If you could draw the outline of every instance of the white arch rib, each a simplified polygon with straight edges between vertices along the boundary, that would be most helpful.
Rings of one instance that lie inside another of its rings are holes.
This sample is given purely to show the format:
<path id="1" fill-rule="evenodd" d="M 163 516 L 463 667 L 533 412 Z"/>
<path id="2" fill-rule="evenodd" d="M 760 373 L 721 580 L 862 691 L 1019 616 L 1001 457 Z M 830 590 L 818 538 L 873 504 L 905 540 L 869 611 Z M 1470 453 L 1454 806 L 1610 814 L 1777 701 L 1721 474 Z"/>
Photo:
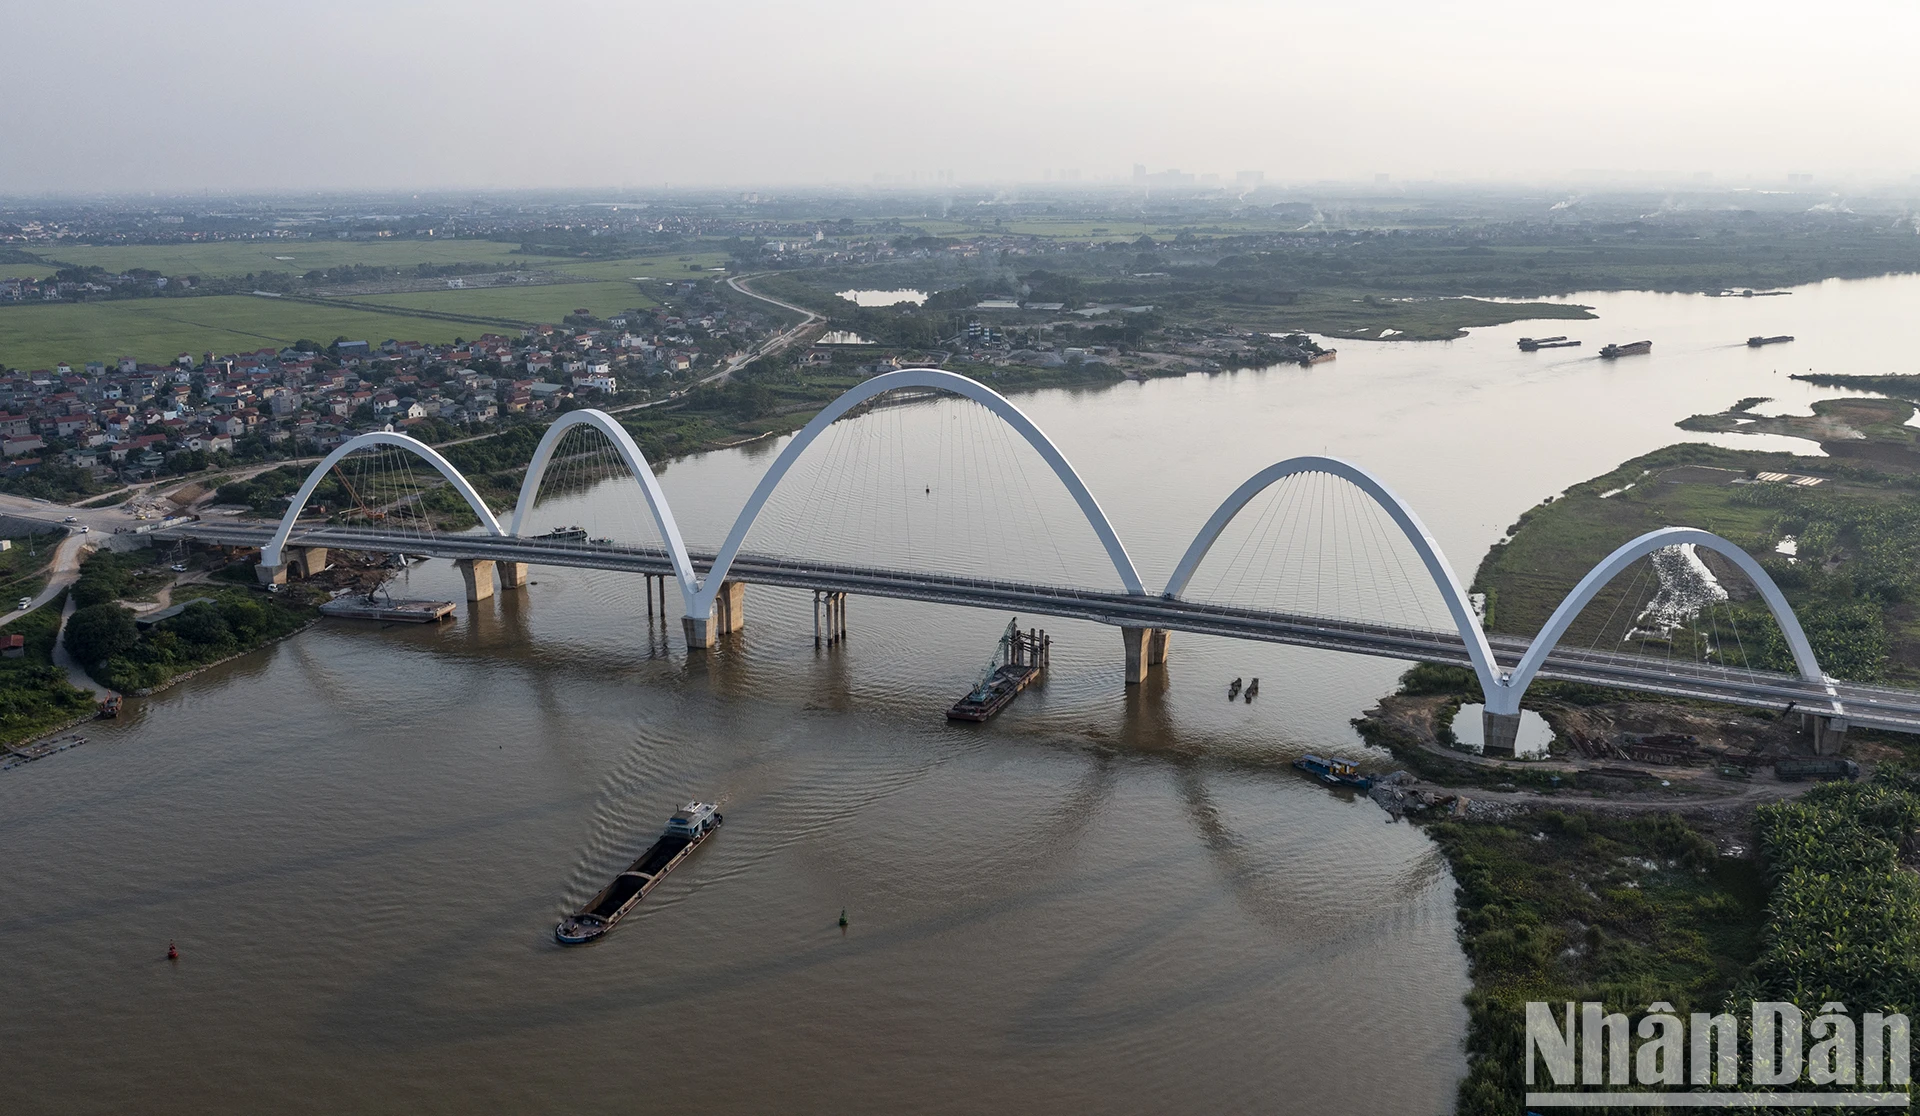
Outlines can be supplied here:
<path id="1" fill-rule="evenodd" d="M 1169 581 L 1163 596 L 1179 600 L 1196 570 L 1229 522 L 1259 493 L 1284 478 L 1303 473 L 1325 473 L 1352 483 L 1386 511 L 1419 555 L 1448 608 L 1476 674 L 1489 699 L 1504 682 L 1486 636 L 1455 573 L 1425 524 L 1405 501 L 1365 469 L 1341 459 L 1321 456 L 1304 456 L 1281 461 L 1258 472 L 1227 497 L 1195 537 Z"/>
<path id="2" fill-rule="evenodd" d="M 684 596 L 690 599 L 699 588 L 688 552 L 668 502 L 649 463 L 627 430 L 609 414 L 596 409 L 582 409 L 566 413 L 551 424 L 539 443 L 525 475 L 513 516 L 510 535 L 520 537 L 555 449 L 566 430 L 576 425 L 590 425 L 602 432 L 613 444 L 640 486 L 667 549 Z"/>
<path id="3" fill-rule="evenodd" d="M 976 380 L 938 369 L 918 368 L 882 374 L 857 385 L 832 402 L 795 435 L 769 469 L 741 511 L 697 594 L 688 596 L 687 616 L 698 619 L 709 615 L 720 588 L 751 527 L 771 495 L 799 457 L 827 427 L 857 405 L 886 392 L 903 388 L 927 388 L 956 394 L 982 404 L 1013 428 L 1040 454 L 1072 496 L 1106 550 L 1128 594 L 1144 595 L 1144 586 L 1131 559 L 1102 509 L 1069 463 L 1047 436 L 1013 403 Z"/>
<path id="4" fill-rule="evenodd" d="M 283 565 L 283 549 L 300 515 L 320 481 L 342 459 L 354 451 L 369 445 L 393 445 L 407 450 L 426 461 L 451 483 L 471 507 L 488 533 L 498 536 L 503 534 L 497 520 L 463 474 L 433 448 L 407 435 L 382 431 L 375 431 L 356 436 L 341 445 L 317 464 L 290 504 L 269 543 L 262 548 L 262 565 L 273 566 Z"/>
<path id="5" fill-rule="evenodd" d="M 1665 547 L 1689 543 L 1710 549 L 1734 563 L 1758 589 L 1783 632 L 1802 679 L 1825 686 L 1836 713 L 1843 712 L 1803 630 L 1780 590 L 1761 565 L 1741 547 L 1710 532 L 1691 528 L 1669 527 L 1649 532 L 1621 546 L 1583 578 L 1549 618 L 1498 693 L 1488 689 L 1486 709 L 1494 713 L 1518 713 L 1520 700 L 1552 651 L 1579 613 L 1611 580 L 1638 559 Z"/>

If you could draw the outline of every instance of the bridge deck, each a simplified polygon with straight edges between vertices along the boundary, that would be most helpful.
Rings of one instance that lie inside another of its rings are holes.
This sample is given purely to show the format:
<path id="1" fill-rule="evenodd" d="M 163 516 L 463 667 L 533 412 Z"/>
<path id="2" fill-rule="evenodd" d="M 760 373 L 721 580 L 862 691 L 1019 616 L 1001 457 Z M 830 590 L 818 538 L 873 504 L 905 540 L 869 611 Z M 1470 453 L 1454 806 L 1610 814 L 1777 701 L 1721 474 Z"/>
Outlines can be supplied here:
<path id="1" fill-rule="evenodd" d="M 1146 627 L 1452 665 L 1470 665 L 1458 633 L 1195 603 L 1175 599 L 789 560 L 741 553 L 728 573 L 731 580 L 809 590 L 826 590 L 1077 619 L 1118 626 Z M 1837 696 L 1851 724 L 1920 733 L 1920 692 L 1892 687 L 1835 682 L 1833 691 L 1790 674 L 1729 668 L 1703 663 L 1558 647 L 1547 658 L 1540 677 L 1626 689 L 1663 696 L 1778 709 L 1793 703 L 1806 712 L 1829 712 Z M 473 534 L 413 534 L 332 526 L 298 529 L 287 545 L 404 553 L 672 575 L 672 564 L 665 550 Z M 203 521 L 154 532 L 155 537 L 190 539 L 216 544 L 258 547 L 272 538 L 272 526 Z M 1489 638 L 1501 666 L 1514 667 L 1531 642 L 1522 637 L 1494 636 Z M 705 574 L 715 555 L 694 553 L 695 570 Z"/>

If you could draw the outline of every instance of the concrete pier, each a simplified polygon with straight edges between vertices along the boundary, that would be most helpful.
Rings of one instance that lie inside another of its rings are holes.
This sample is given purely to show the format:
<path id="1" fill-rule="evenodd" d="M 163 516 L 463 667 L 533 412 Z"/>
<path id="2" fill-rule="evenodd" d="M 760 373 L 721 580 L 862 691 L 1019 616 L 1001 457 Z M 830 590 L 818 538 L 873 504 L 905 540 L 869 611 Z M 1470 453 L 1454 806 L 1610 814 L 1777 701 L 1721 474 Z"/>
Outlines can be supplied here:
<path id="1" fill-rule="evenodd" d="M 1170 631 L 1164 629 L 1122 626 L 1120 629 L 1125 656 L 1124 680 L 1128 686 L 1137 685 L 1146 680 L 1151 667 L 1165 664 L 1168 655 Z"/>
<path id="2" fill-rule="evenodd" d="M 744 626 L 744 582 L 728 580 L 722 582 L 711 612 L 707 617 L 683 617 L 683 630 L 690 649 L 707 649 L 716 646 L 719 636 L 738 631 Z"/>
<path id="3" fill-rule="evenodd" d="M 495 561 L 490 559 L 456 559 L 455 564 L 460 570 L 465 581 L 468 601 L 473 602 L 491 598 L 494 594 L 494 579 Z"/>
<path id="4" fill-rule="evenodd" d="M 1138 685 L 1146 680 L 1149 666 L 1149 649 L 1150 637 L 1154 629 L 1142 627 L 1122 626 L 1120 630 L 1125 656 L 1124 679 L 1126 686 Z"/>
<path id="5" fill-rule="evenodd" d="M 525 587 L 527 583 L 529 566 L 527 562 L 499 561 L 498 567 L 501 589 L 516 589 Z"/>
<path id="6" fill-rule="evenodd" d="M 257 581 L 263 585 L 286 585 L 290 577 L 305 579 L 328 569 L 328 549 L 324 547 L 288 547 L 283 555 L 287 560 L 278 565 L 259 564 L 255 568 Z"/>
<path id="7" fill-rule="evenodd" d="M 1521 713 L 1503 714 L 1482 710 L 1484 754 L 1511 756 L 1515 754 L 1518 733 L 1521 721 Z"/>
<path id="8" fill-rule="evenodd" d="M 292 548 L 292 561 L 288 564 L 303 578 L 310 577 L 328 569 L 328 549 L 323 547 Z"/>
<path id="9" fill-rule="evenodd" d="M 1844 745 L 1849 725 L 1846 718 L 1815 714 L 1802 714 L 1803 725 L 1812 738 L 1813 750 L 1816 755 L 1837 755 Z"/>

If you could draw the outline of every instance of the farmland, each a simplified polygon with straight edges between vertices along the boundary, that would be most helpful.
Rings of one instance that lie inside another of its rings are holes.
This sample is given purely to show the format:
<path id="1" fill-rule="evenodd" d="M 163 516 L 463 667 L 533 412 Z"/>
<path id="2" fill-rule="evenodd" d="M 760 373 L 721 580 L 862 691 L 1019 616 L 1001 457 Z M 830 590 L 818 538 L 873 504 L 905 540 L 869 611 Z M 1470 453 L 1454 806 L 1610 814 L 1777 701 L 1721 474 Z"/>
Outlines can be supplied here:
<path id="1" fill-rule="evenodd" d="M 422 264 L 483 263 L 557 271 L 582 282 L 354 296 L 366 309 L 246 295 L 217 295 L 20 305 L 0 308 L 0 366 L 34 368 L 127 356 L 154 363 L 169 360 L 181 352 L 229 352 L 284 345 L 304 337 L 324 341 L 343 336 L 377 341 L 392 338 L 438 343 L 502 329 L 507 322 L 558 322 L 579 307 L 603 316 L 625 308 L 657 306 L 632 279 L 675 280 L 724 264 L 725 254 L 714 251 L 573 262 L 519 253 L 512 245 L 481 240 L 407 241 L 259 242 L 107 247 L 64 245 L 43 252 L 48 260 L 114 269 L 145 268 L 171 275 L 236 276 L 272 271 L 295 273 L 351 265 L 407 268 Z M 0 275 L 46 275 L 52 267 L 23 262 L 0 266 Z M 472 317 L 467 323 L 442 316 Z"/>
<path id="2" fill-rule="evenodd" d="M 0 365 L 41 369 L 62 361 L 111 360 L 124 355 L 148 362 L 166 362 L 181 352 L 231 352 L 283 346 L 303 337 L 326 341 L 338 336 L 380 340 L 392 337 L 440 343 L 485 331 L 477 326 L 375 310 L 360 311 L 282 299 L 235 295 L 18 306 L 0 309 Z"/>

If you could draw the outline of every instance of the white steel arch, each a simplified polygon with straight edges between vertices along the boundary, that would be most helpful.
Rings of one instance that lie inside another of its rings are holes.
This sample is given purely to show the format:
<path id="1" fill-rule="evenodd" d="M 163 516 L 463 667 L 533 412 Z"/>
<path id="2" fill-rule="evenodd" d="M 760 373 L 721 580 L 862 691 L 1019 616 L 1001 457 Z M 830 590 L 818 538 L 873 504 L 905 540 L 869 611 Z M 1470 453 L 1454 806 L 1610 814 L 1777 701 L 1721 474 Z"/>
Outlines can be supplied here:
<path id="1" fill-rule="evenodd" d="M 1325 473 L 1345 480 L 1364 492 L 1389 515 L 1419 555 L 1448 608 L 1482 688 L 1490 699 L 1505 682 L 1486 636 L 1455 573 L 1426 525 L 1406 502 L 1366 469 L 1342 459 L 1322 456 L 1304 456 L 1285 460 L 1260 470 L 1229 495 L 1199 531 L 1169 580 L 1163 596 L 1179 600 L 1196 570 L 1229 522 L 1260 492 L 1287 477 L 1304 473 Z"/>
<path id="2" fill-rule="evenodd" d="M 1826 677 L 1803 630 L 1786 599 L 1761 565 L 1740 546 L 1709 532 L 1691 528 L 1667 527 L 1644 534 L 1618 548 L 1579 582 L 1550 617 L 1499 691 L 1487 689 L 1486 710 L 1491 713 L 1518 714 L 1521 698 L 1551 652 L 1580 612 L 1611 580 L 1638 559 L 1666 547 L 1688 543 L 1708 548 L 1728 559 L 1744 573 L 1761 594 L 1784 634 L 1802 679 L 1823 685 L 1831 697 L 1836 692 Z M 1835 713 L 1844 712 L 1836 697 L 1832 705 Z"/>
<path id="3" fill-rule="evenodd" d="M 568 412 L 551 424 L 537 446 L 520 490 L 509 533 L 520 538 L 555 449 L 567 429 L 580 425 L 590 425 L 602 432 L 613 444 L 641 487 L 657 527 L 664 541 L 684 596 L 690 599 L 698 589 L 698 583 L 682 536 L 669 504 L 648 461 L 627 430 L 609 414 L 596 409 L 583 409 Z"/>
<path id="4" fill-rule="evenodd" d="M 428 463 L 451 483 L 471 507 L 488 533 L 497 536 L 504 534 L 497 519 L 461 472 L 430 446 L 407 435 L 383 431 L 376 431 L 358 435 L 339 446 L 316 465 L 290 504 L 269 543 L 262 548 L 262 564 L 266 566 L 283 565 L 283 549 L 300 515 L 318 484 L 339 461 L 355 450 L 371 445 L 392 445 L 408 450 Z"/>
<path id="5" fill-rule="evenodd" d="M 771 495 L 799 457 L 825 429 L 857 405 L 886 392 L 904 388 L 925 388 L 954 393 L 982 404 L 1013 428 L 1040 454 L 1072 496 L 1106 550 L 1128 594 L 1144 595 L 1145 588 L 1131 559 L 1102 509 L 1062 453 L 1016 405 L 986 386 L 962 375 L 931 368 L 916 368 L 882 374 L 853 387 L 819 413 L 791 439 L 750 496 L 734 524 L 697 594 L 687 597 L 687 617 L 698 619 L 709 615 L 720 588 L 751 527 Z"/>

